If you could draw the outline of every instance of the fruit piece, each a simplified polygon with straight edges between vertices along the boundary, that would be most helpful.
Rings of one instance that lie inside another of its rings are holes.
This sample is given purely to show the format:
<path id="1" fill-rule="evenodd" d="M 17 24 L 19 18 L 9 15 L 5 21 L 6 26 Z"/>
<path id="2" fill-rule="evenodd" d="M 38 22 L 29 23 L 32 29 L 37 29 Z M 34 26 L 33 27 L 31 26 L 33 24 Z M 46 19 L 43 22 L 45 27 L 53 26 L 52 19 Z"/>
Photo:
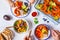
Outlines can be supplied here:
<path id="1" fill-rule="evenodd" d="M 58 21 L 56 20 L 60 19 L 56 16 L 54 18 L 54 20 Z"/>
<path id="2" fill-rule="evenodd" d="M 34 17 L 38 15 L 37 12 L 33 12 L 32 15 Z"/>
<path id="3" fill-rule="evenodd" d="M 27 8 L 26 5 L 23 5 L 22 8 L 23 9 Z"/>
<path id="4" fill-rule="evenodd" d="M 2 17 L 6 20 L 10 20 L 12 18 L 10 16 L 6 15 L 5 15 Z"/>
<path id="5" fill-rule="evenodd" d="M 28 3 L 24 2 L 25 5 L 28 6 Z"/>

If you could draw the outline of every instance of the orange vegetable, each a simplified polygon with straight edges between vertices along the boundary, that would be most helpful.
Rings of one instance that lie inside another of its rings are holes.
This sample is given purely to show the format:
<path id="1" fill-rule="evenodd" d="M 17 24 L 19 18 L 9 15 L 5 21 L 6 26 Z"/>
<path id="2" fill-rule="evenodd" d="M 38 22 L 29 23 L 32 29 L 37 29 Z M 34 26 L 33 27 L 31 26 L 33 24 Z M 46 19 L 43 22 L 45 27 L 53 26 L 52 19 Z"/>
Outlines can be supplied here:
<path id="1" fill-rule="evenodd" d="M 51 13 L 51 16 L 55 17 L 56 15 L 57 17 L 57 13 Z"/>
<path id="2" fill-rule="evenodd" d="M 49 10 L 47 10 L 48 14 L 51 14 L 51 11 Z"/>
<path id="3" fill-rule="evenodd" d="M 58 18 L 60 18 L 60 12 L 57 14 Z"/>
<path id="4" fill-rule="evenodd" d="M 17 1 L 15 3 L 16 6 L 21 8 L 23 4 L 23 2 L 19 1 L 21 2 Z"/>
<path id="5" fill-rule="evenodd" d="M 49 0 L 44 0 L 44 3 L 48 4 L 49 2 Z"/>
<path id="6" fill-rule="evenodd" d="M 46 14 L 49 15 L 54 16 L 52 17 L 58 16 L 59 19 L 60 17 L 60 5 L 59 7 L 60 3 L 60 2 L 57 1 L 59 0 L 54 0 L 53 1 L 54 2 L 58 5 L 54 6 L 52 6 L 52 10 L 51 11 L 46 9 L 50 6 L 49 1 L 51 1 L 53 0 L 49 0 L 44 0 L 43 6 L 40 10 Z"/>
<path id="7" fill-rule="evenodd" d="M 17 7 L 14 11 L 14 13 L 16 16 L 20 16 L 20 12 L 18 8 Z"/>
<path id="8" fill-rule="evenodd" d="M 60 2 L 57 0 L 52 0 L 58 5 L 60 5 Z"/>
<path id="9" fill-rule="evenodd" d="M 46 11 L 47 9 L 47 7 L 45 3 L 41 9 L 42 10 Z"/>

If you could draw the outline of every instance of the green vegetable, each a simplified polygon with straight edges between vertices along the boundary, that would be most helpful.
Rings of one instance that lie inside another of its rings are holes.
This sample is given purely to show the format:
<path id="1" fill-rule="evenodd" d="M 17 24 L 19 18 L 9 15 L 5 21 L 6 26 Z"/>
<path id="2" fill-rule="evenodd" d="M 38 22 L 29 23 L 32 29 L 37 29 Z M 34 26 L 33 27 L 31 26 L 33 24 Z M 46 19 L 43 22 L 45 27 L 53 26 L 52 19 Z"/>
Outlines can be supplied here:
<path id="1" fill-rule="evenodd" d="M 38 9 L 38 10 L 42 8 L 43 6 L 43 4 L 38 4 L 37 6 L 36 4 L 36 9 Z"/>
<path id="2" fill-rule="evenodd" d="M 28 11 L 26 7 L 24 10 L 26 13 Z"/>
<path id="3" fill-rule="evenodd" d="M 50 6 L 46 9 L 52 11 L 52 6 Z"/>
<path id="4" fill-rule="evenodd" d="M 35 24 L 38 24 L 38 21 L 34 21 Z"/>
<path id="5" fill-rule="evenodd" d="M 23 4 L 22 9 L 25 9 L 28 8 L 24 5 Z"/>
<path id="6" fill-rule="evenodd" d="M 15 27 L 18 23 L 18 22 L 17 20 L 14 24 Z"/>
<path id="7" fill-rule="evenodd" d="M 39 19 L 35 18 L 34 17 L 34 21 L 37 21 Z"/>
<path id="8" fill-rule="evenodd" d="M 52 1 L 51 1 L 48 3 L 52 6 L 56 6 L 56 3 Z"/>
<path id="9" fill-rule="evenodd" d="M 38 24 L 38 19 L 36 18 L 34 18 L 34 23 L 37 24 Z"/>
<path id="10" fill-rule="evenodd" d="M 40 6 L 38 5 L 36 5 L 36 9 L 40 9 Z"/>
<path id="11" fill-rule="evenodd" d="M 27 30 L 28 25 L 27 27 L 26 25 L 25 30 Z"/>
<path id="12" fill-rule="evenodd" d="M 15 31 L 18 31 L 16 30 L 18 29 L 14 28 Z"/>

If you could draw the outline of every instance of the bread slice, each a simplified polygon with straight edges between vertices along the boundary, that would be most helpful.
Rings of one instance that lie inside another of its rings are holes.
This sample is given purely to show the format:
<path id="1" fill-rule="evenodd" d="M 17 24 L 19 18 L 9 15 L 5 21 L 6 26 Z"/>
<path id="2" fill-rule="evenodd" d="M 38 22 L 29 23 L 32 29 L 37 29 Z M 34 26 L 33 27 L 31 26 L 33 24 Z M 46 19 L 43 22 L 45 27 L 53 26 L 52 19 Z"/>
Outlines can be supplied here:
<path id="1" fill-rule="evenodd" d="M 13 31 L 12 31 L 9 29 L 5 29 L 5 32 L 9 35 L 11 35 L 9 36 L 13 39 L 14 38 L 14 34 Z"/>
<path id="2" fill-rule="evenodd" d="M 0 34 L 0 40 L 4 40 L 3 36 Z"/>
<path id="3" fill-rule="evenodd" d="M 5 29 L 3 33 L 2 31 L 2 35 L 7 39 L 5 40 L 12 40 L 14 36 L 12 35 L 14 35 L 12 31 L 9 29 Z"/>

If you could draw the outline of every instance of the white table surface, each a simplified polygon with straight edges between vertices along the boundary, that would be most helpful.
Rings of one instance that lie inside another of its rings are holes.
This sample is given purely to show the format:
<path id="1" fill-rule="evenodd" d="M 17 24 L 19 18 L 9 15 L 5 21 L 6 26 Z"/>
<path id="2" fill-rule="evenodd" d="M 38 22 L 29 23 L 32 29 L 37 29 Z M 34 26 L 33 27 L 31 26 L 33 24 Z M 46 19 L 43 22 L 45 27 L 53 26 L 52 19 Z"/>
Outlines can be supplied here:
<path id="1" fill-rule="evenodd" d="M 13 26 L 13 24 L 17 19 L 20 19 L 20 18 L 18 18 L 12 15 L 11 11 L 10 11 L 10 7 L 7 1 L 6 0 L 0 0 L 0 34 L 5 28 L 9 26 Z M 60 30 L 60 24 L 57 25 L 55 24 L 53 22 L 48 19 L 49 23 L 45 22 L 42 19 L 44 18 L 47 18 L 45 15 L 40 14 L 41 12 L 39 12 L 39 16 L 36 17 L 38 18 L 39 24 L 47 24 L 47 25 L 51 25 L 53 29 L 53 28 L 57 30 Z M 24 19 L 26 19 L 30 25 L 30 26 L 32 29 L 36 27 L 36 25 L 33 23 L 33 17 L 31 16 L 31 12 L 33 12 L 33 11 L 38 11 L 34 8 L 34 5 L 33 5 L 30 14 L 26 17 Z M 23 40 L 24 38 L 28 34 L 28 32 L 20 34 L 19 33 L 17 33 L 14 31 L 13 28 L 11 29 L 15 33 L 15 36 L 13 40 Z M 10 15 L 13 17 L 12 20 L 9 21 L 7 21 L 3 19 L 3 16 L 6 14 Z M 47 40 L 53 40 L 53 38 L 52 37 Z M 33 35 L 33 32 L 32 32 L 32 35 Z M 31 26 L 31 25 L 33 25 Z M 34 31 L 34 30 L 33 30 Z"/>

